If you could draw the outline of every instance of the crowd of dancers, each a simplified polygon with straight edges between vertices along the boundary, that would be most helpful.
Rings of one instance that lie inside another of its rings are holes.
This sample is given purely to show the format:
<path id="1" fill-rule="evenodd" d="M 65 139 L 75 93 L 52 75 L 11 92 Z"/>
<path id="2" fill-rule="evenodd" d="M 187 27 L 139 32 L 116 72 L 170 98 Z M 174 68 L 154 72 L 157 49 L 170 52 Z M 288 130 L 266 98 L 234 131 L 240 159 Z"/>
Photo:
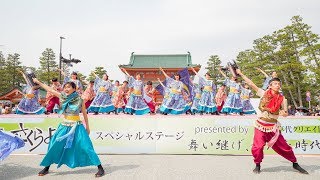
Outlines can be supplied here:
<path id="1" fill-rule="evenodd" d="M 163 92 L 163 97 L 161 105 L 156 102 L 156 89 L 151 81 L 144 83 L 140 74 L 132 76 L 124 69 L 121 70 L 127 75 L 128 79 L 121 84 L 117 80 L 113 83 L 109 80 L 109 76 L 105 74 L 100 77 L 92 72 L 96 79 L 90 82 L 84 81 L 87 85 L 85 90 L 75 71 L 70 76 L 66 76 L 62 71 L 64 78 L 63 86 L 58 82 L 57 78 L 53 78 L 50 86 L 60 93 L 64 84 L 68 82 L 73 82 L 76 86 L 76 90 L 85 102 L 87 113 L 98 114 L 108 114 L 112 113 L 117 114 L 122 113 L 134 115 L 154 114 L 159 113 L 164 115 L 171 114 L 177 115 L 182 114 L 200 115 L 207 114 L 217 115 L 221 114 L 257 114 L 250 101 L 253 94 L 248 85 L 240 83 L 236 77 L 232 76 L 230 79 L 221 69 L 220 72 L 225 78 L 224 82 L 219 87 L 214 82 L 208 72 L 203 76 L 199 74 L 192 68 L 191 68 L 198 78 L 199 82 L 194 82 L 190 77 L 190 89 L 186 88 L 186 84 L 181 81 L 181 77 L 177 72 L 172 78 L 160 67 L 159 69 L 165 77 L 164 83 L 158 77 L 158 83 L 162 86 Z M 38 100 L 39 96 L 39 91 L 40 85 L 32 86 L 27 83 L 27 85 L 24 91 L 25 95 L 17 107 L 16 114 L 48 114 L 56 112 L 61 107 L 60 98 L 49 92 L 46 95 L 46 107 L 41 106 Z M 21 72 L 26 81 L 28 81 L 23 72 Z M 269 80 L 267 76 L 266 81 Z"/>
<path id="2" fill-rule="evenodd" d="M 37 174 L 43 176 L 49 173 L 50 166 L 55 163 L 59 167 L 64 164 L 71 168 L 89 166 L 97 166 L 98 170 L 95 176 L 100 177 L 106 174 L 99 158 L 94 149 L 89 136 L 90 130 L 88 119 L 87 112 L 100 113 L 119 112 L 123 111 L 130 114 L 146 114 L 150 112 L 154 113 L 155 109 L 155 105 L 150 95 L 154 90 L 151 83 L 144 84 L 139 73 L 136 77 L 130 76 L 123 68 L 123 70 L 129 78 L 128 82 L 124 82 L 121 86 L 117 80 L 113 85 L 106 74 L 101 78 L 96 75 L 95 81 L 88 82 L 88 86 L 84 92 L 76 73 L 72 73 L 71 78 L 66 77 L 63 87 L 53 78 L 51 87 L 34 78 L 31 80 L 38 85 L 28 88 L 25 97 L 18 106 L 18 112 L 22 114 L 27 114 L 32 111 L 35 114 L 40 114 L 59 104 L 58 114 L 63 114 L 63 120 L 51 138 L 49 143 L 48 150 L 40 165 L 45 167 Z M 288 116 L 287 106 L 285 97 L 281 93 L 281 82 L 279 78 L 273 77 L 267 82 L 267 89 L 259 88 L 237 68 L 237 73 L 248 84 L 243 87 L 237 82 L 237 77 L 231 77 L 230 79 L 221 71 L 226 80 L 216 93 L 216 86 L 208 73 L 203 78 L 193 69 L 194 73 L 199 77 L 199 84 L 192 83 L 194 98 L 189 100 L 189 94 L 184 92 L 184 85 L 180 80 L 180 74 L 175 74 L 173 78 L 169 77 L 161 67 L 160 69 L 166 78 L 166 83 L 159 82 L 163 87 L 165 95 L 159 110 L 162 114 L 181 114 L 186 112 L 218 114 L 220 107 L 222 113 L 237 113 L 241 114 L 249 111 L 254 112 L 253 109 L 247 109 L 244 106 L 246 102 L 252 108 L 251 103 L 243 100 L 250 100 L 251 92 L 249 86 L 253 89 L 261 99 L 259 105 L 260 113 L 254 125 L 254 132 L 253 143 L 251 151 L 254 159 L 255 167 L 253 173 L 261 173 L 261 164 L 264 156 L 263 151 L 266 144 L 281 156 L 292 162 L 292 167 L 301 173 L 308 174 L 298 163 L 292 148 L 285 140 L 281 133 L 281 127 L 278 121 L 278 116 Z M 14 150 L 24 146 L 24 141 L 17 137 L 0 130 L 0 161 L 6 157 Z M 38 104 L 33 98 L 37 98 L 39 86 L 47 91 L 48 103 L 46 110 Z M 229 87 L 229 95 L 224 94 L 224 87 Z M 80 113 L 83 113 L 83 120 L 80 119 Z M 30 82 L 25 75 L 23 75 L 27 82 Z M 125 91 L 127 83 L 129 90 Z M 23 107 L 28 104 L 29 109 Z M 227 96 L 224 102 L 223 96 Z"/>

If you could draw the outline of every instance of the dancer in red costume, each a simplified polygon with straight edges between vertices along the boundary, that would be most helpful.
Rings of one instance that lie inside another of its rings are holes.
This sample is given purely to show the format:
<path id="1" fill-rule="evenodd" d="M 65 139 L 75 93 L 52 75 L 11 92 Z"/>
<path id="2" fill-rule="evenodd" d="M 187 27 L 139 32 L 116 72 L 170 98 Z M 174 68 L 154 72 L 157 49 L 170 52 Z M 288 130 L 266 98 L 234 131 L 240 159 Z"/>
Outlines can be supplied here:
<path id="1" fill-rule="evenodd" d="M 258 118 L 255 123 L 254 136 L 252 149 L 252 153 L 256 166 L 253 172 L 256 173 L 261 173 L 261 164 L 263 157 L 263 150 L 266 143 L 270 147 L 276 152 L 280 155 L 293 163 L 293 168 L 304 174 L 308 174 L 308 172 L 301 167 L 299 165 L 293 151 L 291 146 L 289 146 L 282 135 L 280 130 L 281 126 L 277 119 L 280 115 L 285 117 L 288 115 L 287 108 L 286 100 L 284 96 L 279 93 L 281 86 L 281 82 L 279 78 L 272 78 L 269 82 L 269 87 L 266 91 L 258 87 L 238 69 L 236 71 L 246 82 L 252 89 L 256 91 L 258 96 L 261 97 L 259 108 L 262 112 L 258 116 Z"/>

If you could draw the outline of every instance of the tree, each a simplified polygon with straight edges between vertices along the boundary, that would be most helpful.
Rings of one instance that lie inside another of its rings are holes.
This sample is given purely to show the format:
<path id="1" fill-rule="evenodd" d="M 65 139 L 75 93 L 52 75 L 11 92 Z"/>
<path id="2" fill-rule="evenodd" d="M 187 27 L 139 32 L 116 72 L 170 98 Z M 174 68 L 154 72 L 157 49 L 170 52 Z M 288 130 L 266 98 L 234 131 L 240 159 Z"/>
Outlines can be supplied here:
<path id="1" fill-rule="evenodd" d="M 207 74 L 208 73 L 209 73 L 215 83 L 216 84 L 218 80 L 223 78 L 221 74 L 219 73 L 219 69 L 221 66 L 221 61 L 218 55 L 211 55 L 207 62 L 207 67 L 204 68 L 208 70 Z"/>
<path id="2" fill-rule="evenodd" d="M 6 73 L 8 76 L 9 83 L 13 86 L 10 87 L 19 86 L 20 86 L 21 83 L 24 83 L 24 80 L 20 73 L 18 73 L 19 68 L 21 70 L 22 70 L 21 61 L 18 59 L 20 59 L 20 55 L 16 53 L 12 54 L 9 54 L 7 58 L 6 65 Z"/>
<path id="3" fill-rule="evenodd" d="M 98 66 L 100 67 L 95 67 L 95 71 L 94 69 L 95 74 L 99 76 L 101 79 L 103 75 L 107 73 L 107 71 L 103 68 L 105 67 Z M 87 79 L 88 81 L 95 80 L 96 77 L 91 73 L 90 73 L 88 78 Z"/>
<path id="4" fill-rule="evenodd" d="M 77 72 L 77 76 L 79 80 L 80 80 L 83 85 L 86 85 L 85 80 L 86 80 L 86 76 L 79 72 Z"/>
<path id="5" fill-rule="evenodd" d="M 9 54 L 6 59 L 4 56 L 1 51 L 0 56 L 0 70 L 1 74 L 0 83 L 0 94 L 1 94 L 12 89 L 14 87 L 19 87 L 23 84 L 25 84 L 24 80 L 20 73 L 18 73 L 18 70 L 23 70 L 21 64 L 20 60 L 20 55 L 16 53 L 12 54 Z"/>
<path id="6" fill-rule="evenodd" d="M 8 85 L 8 77 L 6 73 L 6 60 L 1 50 L 0 52 L 0 72 L 1 76 L 0 81 L 0 94 L 5 93 L 3 92 L 7 91 Z"/>
<path id="7" fill-rule="evenodd" d="M 1 50 L 0 53 L 0 70 L 3 70 L 5 67 L 5 58 Z"/>
<path id="8" fill-rule="evenodd" d="M 50 84 L 50 80 L 55 77 L 57 78 L 59 76 L 59 72 L 55 69 L 59 68 L 55 60 L 55 54 L 51 48 L 46 48 L 44 52 L 43 50 L 42 56 L 38 59 L 40 59 L 40 67 L 38 71 L 38 77 L 41 81 L 46 82 L 49 84 Z"/>
<path id="9" fill-rule="evenodd" d="M 246 72 L 246 74 L 249 78 L 250 76 L 252 80 L 253 81 L 258 85 L 262 86 L 265 77 L 260 72 L 254 69 L 258 67 L 262 68 L 264 67 L 262 61 L 258 61 L 257 58 L 258 55 L 257 54 L 254 50 L 248 49 L 239 53 L 236 59 L 237 63 L 241 68 L 243 72 Z M 268 69 L 267 70 L 268 72 Z"/>
<path id="10" fill-rule="evenodd" d="M 283 81 L 282 86 L 283 92 L 289 100 L 289 101 L 293 103 L 295 107 L 302 106 L 303 104 L 303 93 L 308 85 L 304 79 L 307 79 L 306 66 L 302 62 L 303 57 L 302 56 L 301 50 L 303 47 L 302 41 L 299 39 L 297 34 L 291 24 L 272 33 L 271 35 L 266 35 L 261 38 L 254 40 L 253 45 L 253 49 L 248 50 L 240 52 L 237 58 L 240 67 L 251 77 L 254 82 L 258 84 L 262 84 L 264 77 L 260 73 L 256 74 L 257 72 L 253 67 L 259 67 L 265 71 L 268 72 L 276 71 L 279 78 Z"/>

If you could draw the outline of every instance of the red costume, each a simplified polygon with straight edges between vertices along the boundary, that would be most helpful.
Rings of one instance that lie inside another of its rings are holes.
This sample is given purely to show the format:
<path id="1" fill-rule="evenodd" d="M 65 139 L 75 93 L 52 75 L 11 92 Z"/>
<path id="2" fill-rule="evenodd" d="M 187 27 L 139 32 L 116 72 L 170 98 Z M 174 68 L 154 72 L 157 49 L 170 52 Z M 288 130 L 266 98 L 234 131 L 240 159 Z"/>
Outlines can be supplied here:
<path id="1" fill-rule="evenodd" d="M 46 95 L 46 101 L 47 107 L 46 105 L 47 112 L 52 112 L 56 104 L 59 105 L 60 105 L 59 97 L 56 97 L 55 95 L 48 91 Z M 61 92 L 62 90 L 61 84 L 59 82 L 55 82 L 57 83 L 51 85 L 52 88 L 56 91 Z"/>
<path id="2" fill-rule="evenodd" d="M 284 98 L 281 94 L 277 93 L 273 93 L 270 89 L 266 91 L 259 89 L 257 95 L 262 97 L 260 102 L 259 109 L 261 110 L 261 114 L 258 114 L 259 119 L 255 121 L 254 140 L 253 138 L 252 154 L 254 158 L 254 162 L 258 165 L 262 162 L 263 156 L 263 150 L 266 143 L 270 147 L 276 152 L 291 162 L 295 163 L 297 160 L 293 152 L 292 147 L 288 145 L 280 131 L 281 125 L 277 120 L 279 115 L 280 108 L 286 106 L 285 101 L 284 103 Z"/>

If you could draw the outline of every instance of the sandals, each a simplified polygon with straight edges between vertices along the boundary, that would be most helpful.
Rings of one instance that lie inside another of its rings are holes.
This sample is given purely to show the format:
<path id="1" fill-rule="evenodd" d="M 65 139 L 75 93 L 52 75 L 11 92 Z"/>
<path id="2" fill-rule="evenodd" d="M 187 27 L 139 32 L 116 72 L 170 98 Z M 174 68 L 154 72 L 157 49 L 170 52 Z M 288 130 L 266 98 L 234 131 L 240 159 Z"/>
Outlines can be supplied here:
<path id="1" fill-rule="evenodd" d="M 101 177 L 105 175 L 105 172 L 103 168 L 99 168 L 97 174 L 96 172 L 95 177 Z"/>
<path id="2" fill-rule="evenodd" d="M 45 167 L 45 168 L 38 173 L 38 176 L 43 176 L 49 173 L 49 169 Z"/>

